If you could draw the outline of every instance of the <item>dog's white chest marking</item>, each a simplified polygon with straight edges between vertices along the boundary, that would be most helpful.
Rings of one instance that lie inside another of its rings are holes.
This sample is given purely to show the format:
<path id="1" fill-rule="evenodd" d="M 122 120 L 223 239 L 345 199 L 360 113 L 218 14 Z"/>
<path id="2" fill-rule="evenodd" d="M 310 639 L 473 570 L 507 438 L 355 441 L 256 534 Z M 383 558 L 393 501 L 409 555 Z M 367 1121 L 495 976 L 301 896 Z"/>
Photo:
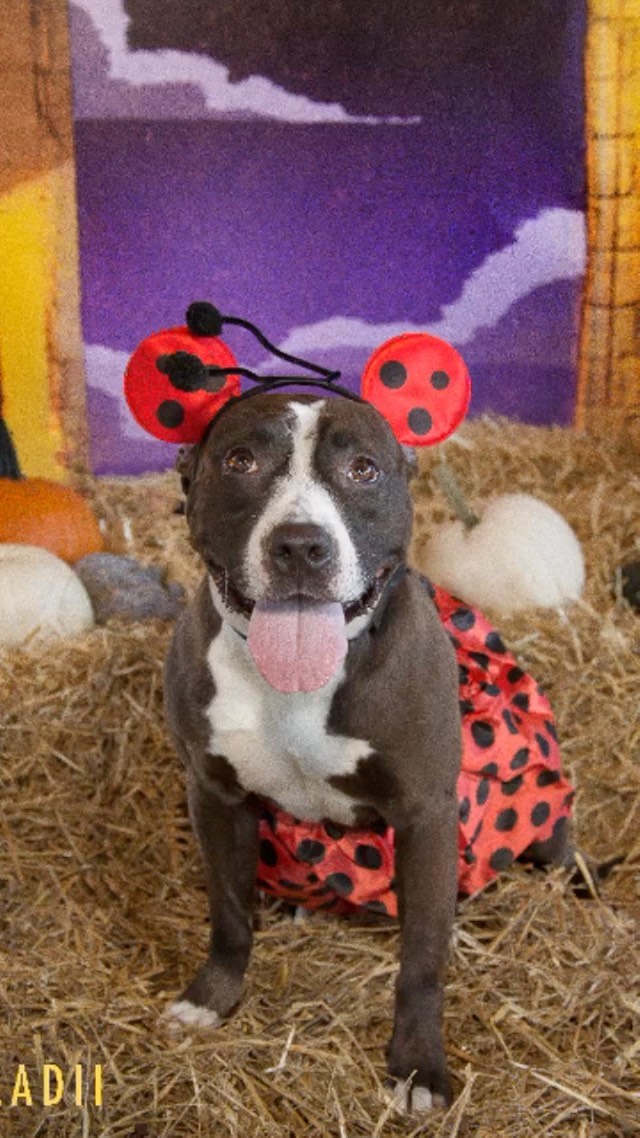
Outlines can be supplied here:
<path id="1" fill-rule="evenodd" d="M 373 752 L 365 740 L 327 733 L 327 721 L 333 696 L 343 677 L 342 672 L 317 692 L 281 693 L 273 689 L 258 672 L 243 639 L 228 624 L 224 624 L 208 650 L 208 662 L 217 691 L 207 710 L 211 731 L 209 748 L 212 754 L 221 754 L 232 764 L 243 788 L 275 802 L 286 811 L 303 820 L 319 821 L 325 818 L 347 825 L 353 822 L 354 800 L 328 783 L 328 777 L 353 773 L 359 761 Z"/>

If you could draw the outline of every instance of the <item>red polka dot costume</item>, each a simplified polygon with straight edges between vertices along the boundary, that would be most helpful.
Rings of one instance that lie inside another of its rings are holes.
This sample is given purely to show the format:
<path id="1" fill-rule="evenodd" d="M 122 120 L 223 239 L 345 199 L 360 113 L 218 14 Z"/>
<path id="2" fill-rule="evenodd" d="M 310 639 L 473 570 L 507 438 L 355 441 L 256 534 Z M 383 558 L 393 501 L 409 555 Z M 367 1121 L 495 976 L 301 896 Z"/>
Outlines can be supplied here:
<path id="1" fill-rule="evenodd" d="M 473 895 L 506 868 L 534 842 L 550 839 L 560 820 L 570 816 L 573 791 L 562 773 L 553 715 L 548 700 L 531 676 L 523 671 L 505 647 L 499 635 L 481 613 L 426 582 L 455 650 L 459 666 L 463 748 L 462 768 L 459 778 L 458 871 L 459 893 Z M 397 901 L 394 886 L 394 832 L 385 825 L 376 830 L 353 830 L 333 824 L 302 822 L 266 803 L 260 819 L 260 857 L 257 882 L 265 891 L 311 909 L 330 909 L 344 914 L 361 908 L 397 916 Z"/>
<path id="2" fill-rule="evenodd" d="M 425 581 L 456 651 L 459 667 L 463 746 L 462 769 L 459 778 L 458 880 L 460 894 L 474 894 L 534 843 L 548 839 L 570 813 L 573 793 L 562 774 L 553 718 L 549 703 L 533 679 L 520 669 L 499 636 L 481 614 Z M 302 384 L 356 400 L 359 396 L 335 383 L 340 374 L 277 350 L 254 325 L 240 318 L 223 316 L 208 302 L 194 302 L 187 312 L 186 325 L 159 332 L 142 342 L 129 361 L 125 381 L 125 397 L 134 416 L 151 435 L 174 443 L 197 442 L 232 401 L 253 395 L 253 390 L 240 394 L 239 373 L 258 383 L 261 391 Z M 266 891 L 312 909 L 328 908 L 345 913 L 360 908 L 397 915 L 394 885 L 394 831 L 389 827 L 360 831 L 326 823 L 304 823 L 265 803 L 260 820 L 259 886 Z M 399 443 L 411 446 L 433 445 L 448 437 L 462 422 L 470 399 L 470 380 L 464 361 L 451 345 L 426 333 L 410 333 L 390 339 L 374 351 L 364 370 L 360 395 L 386 419 Z M 273 355 L 313 372 L 312 380 L 297 376 L 260 376 L 236 365 L 233 356 L 219 335 L 225 323 L 248 329 Z"/>

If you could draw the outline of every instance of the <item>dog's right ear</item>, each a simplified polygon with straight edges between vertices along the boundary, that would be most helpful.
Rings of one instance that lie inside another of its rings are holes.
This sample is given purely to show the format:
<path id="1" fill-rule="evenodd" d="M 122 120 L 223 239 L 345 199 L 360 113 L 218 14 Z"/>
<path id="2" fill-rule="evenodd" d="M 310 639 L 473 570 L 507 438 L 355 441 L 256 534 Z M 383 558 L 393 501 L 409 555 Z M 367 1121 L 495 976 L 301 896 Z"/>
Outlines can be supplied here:
<path id="1" fill-rule="evenodd" d="M 197 444 L 184 445 L 179 448 L 175 464 L 175 468 L 179 475 L 183 492 L 186 498 L 188 495 L 191 483 L 195 470 L 195 464 L 197 448 Z"/>
<path id="2" fill-rule="evenodd" d="M 402 449 L 404 456 L 407 481 L 411 481 L 418 475 L 418 462 L 416 450 L 415 448 L 405 444 L 402 444 Z"/>

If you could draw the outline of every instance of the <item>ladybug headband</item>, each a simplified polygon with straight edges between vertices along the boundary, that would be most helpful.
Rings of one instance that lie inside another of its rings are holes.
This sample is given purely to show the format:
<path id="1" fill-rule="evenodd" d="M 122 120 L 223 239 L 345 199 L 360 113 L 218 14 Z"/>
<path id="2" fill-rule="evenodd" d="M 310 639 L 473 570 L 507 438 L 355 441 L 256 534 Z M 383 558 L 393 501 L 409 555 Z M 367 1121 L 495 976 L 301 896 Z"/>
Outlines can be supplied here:
<path id="1" fill-rule="evenodd" d="M 133 416 L 146 431 L 162 440 L 180 444 L 199 442 L 210 424 L 231 403 L 286 386 L 318 388 L 353 400 L 371 403 L 388 422 L 400 444 L 412 446 L 434 445 L 454 433 L 464 417 L 470 398 L 470 379 L 463 359 L 450 344 L 426 333 L 406 333 L 388 340 L 375 350 L 364 368 L 360 397 L 337 383 L 341 374 L 279 350 L 252 323 L 237 317 L 223 316 L 209 302 L 194 302 L 186 312 L 186 325 L 164 330 L 144 339 L 131 356 L 125 374 L 125 396 Z M 250 331 L 269 352 L 286 362 L 307 370 L 313 375 L 260 375 L 236 364 L 235 358 L 220 336 L 223 325 L 235 325 Z M 240 375 L 257 385 L 241 394 Z"/>

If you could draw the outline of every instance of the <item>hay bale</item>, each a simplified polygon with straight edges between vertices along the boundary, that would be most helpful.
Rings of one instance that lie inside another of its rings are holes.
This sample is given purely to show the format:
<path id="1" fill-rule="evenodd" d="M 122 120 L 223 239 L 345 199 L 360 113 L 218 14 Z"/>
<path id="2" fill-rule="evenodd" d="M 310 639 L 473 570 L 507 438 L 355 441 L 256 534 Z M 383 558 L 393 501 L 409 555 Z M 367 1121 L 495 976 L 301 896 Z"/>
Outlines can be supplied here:
<path id="1" fill-rule="evenodd" d="M 158 1013 L 191 976 L 207 945 L 206 902 L 199 860 L 187 821 L 182 771 L 166 737 L 161 710 L 161 667 L 171 630 L 161 624 L 127 625 L 113 621 L 42 656 L 0 656 L 0 743 L 3 759 L 1 867 L 4 882 L 2 992 L 6 1011 L 0 1022 L 0 1134 L 137 1138 L 321 1136 L 378 1138 L 422 1134 L 469 1138 L 611 1138 L 638 1133 L 640 947 L 637 934 L 640 801 L 638 782 L 640 625 L 637 615 L 611 591 L 616 568 L 633 549 L 640 486 L 632 455 L 572 433 L 484 421 L 467 427 L 447 455 L 475 507 L 491 494 L 516 489 L 537 495 L 562 512 L 582 541 L 588 569 L 584 598 L 566 621 L 555 612 L 501 620 L 505 638 L 547 688 L 558 717 L 566 768 L 578 788 L 576 832 L 583 847 L 597 858 L 623 856 L 599 900 L 577 900 L 558 871 L 543 875 L 518 866 L 460 908 L 449 976 L 446 1033 L 457 1098 L 447 1118 L 418 1125 L 391 1114 L 383 1096 L 384 1048 L 389 1032 L 398 933 L 394 923 L 315 916 L 298 925 L 277 902 L 261 902 L 245 999 L 236 1017 L 211 1038 L 171 1042 L 156 1029 Z M 201 572 L 187 543 L 184 519 L 172 513 L 179 498 L 177 479 L 170 475 L 136 480 L 104 480 L 89 484 L 97 513 L 120 538 L 121 548 L 148 564 L 167 564 L 169 578 L 192 590 Z M 76 1063 L 104 1065 L 104 1106 L 78 1108 L 71 1087 L 62 1104 L 43 1110 L 36 1080 L 33 1107 L 7 1108 L 15 1064 L 24 1062 L 33 1078 L 46 1060 L 70 1071 Z M 436 457 L 425 454 L 416 486 L 415 552 L 448 508 L 428 473 Z"/>

